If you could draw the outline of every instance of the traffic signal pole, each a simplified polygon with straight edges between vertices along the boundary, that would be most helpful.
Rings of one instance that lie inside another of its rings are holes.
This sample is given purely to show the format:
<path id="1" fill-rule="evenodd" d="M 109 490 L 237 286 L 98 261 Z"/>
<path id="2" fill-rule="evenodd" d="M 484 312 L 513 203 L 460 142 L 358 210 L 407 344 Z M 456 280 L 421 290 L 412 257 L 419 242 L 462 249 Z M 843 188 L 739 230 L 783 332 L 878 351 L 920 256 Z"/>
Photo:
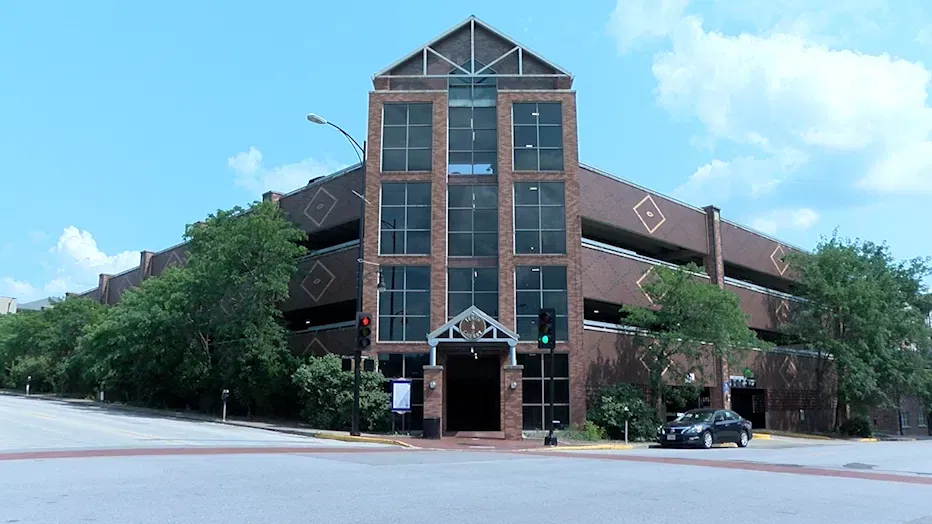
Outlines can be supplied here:
<path id="1" fill-rule="evenodd" d="M 555 412 L 554 408 L 555 394 L 555 355 L 556 333 L 555 327 L 556 313 L 555 308 L 541 308 L 539 311 L 538 324 L 538 349 L 550 349 L 550 366 L 549 389 L 550 396 L 548 425 L 549 431 L 544 441 L 545 446 L 557 446 L 557 438 L 554 433 L 554 422 Z"/>
<path id="2" fill-rule="evenodd" d="M 371 329 L 372 319 L 370 314 L 366 312 L 357 312 L 356 319 L 357 334 L 354 355 L 354 391 L 351 435 L 356 436 L 360 436 L 360 404 L 361 370 L 361 359 L 362 351 L 371 345 Z"/>

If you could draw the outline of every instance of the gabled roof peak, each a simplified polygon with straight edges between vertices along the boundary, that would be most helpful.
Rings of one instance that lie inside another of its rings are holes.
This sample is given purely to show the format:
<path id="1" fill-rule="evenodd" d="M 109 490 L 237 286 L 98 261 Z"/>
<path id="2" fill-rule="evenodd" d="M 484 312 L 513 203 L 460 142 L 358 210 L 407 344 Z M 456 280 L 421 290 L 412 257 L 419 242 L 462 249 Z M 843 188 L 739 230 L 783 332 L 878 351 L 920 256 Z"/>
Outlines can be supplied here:
<path id="1" fill-rule="evenodd" d="M 468 27 L 470 31 L 470 43 L 472 59 L 475 60 L 475 28 L 478 27 L 490 33 L 508 45 L 512 49 L 493 60 L 483 60 L 488 66 L 514 53 L 519 57 L 527 57 L 543 64 L 554 72 L 548 75 L 517 73 L 522 76 L 563 76 L 573 78 L 573 74 L 525 46 L 519 43 L 515 39 L 496 29 L 475 15 L 469 15 L 466 19 L 456 24 L 436 37 L 401 58 L 392 64 L 373 75 L 373 79 L 379 77 L 392 76 L 392 71 L 402 64 L 419 56 L 423 56 L 424 68 L 426 72 L 428 57 L 433 55 L 456 66 L 460 65 L 431 48 L 447 38 L 463 29 Z M 473 74 L 479 73 L 476 71 L 469 71 Z"/>

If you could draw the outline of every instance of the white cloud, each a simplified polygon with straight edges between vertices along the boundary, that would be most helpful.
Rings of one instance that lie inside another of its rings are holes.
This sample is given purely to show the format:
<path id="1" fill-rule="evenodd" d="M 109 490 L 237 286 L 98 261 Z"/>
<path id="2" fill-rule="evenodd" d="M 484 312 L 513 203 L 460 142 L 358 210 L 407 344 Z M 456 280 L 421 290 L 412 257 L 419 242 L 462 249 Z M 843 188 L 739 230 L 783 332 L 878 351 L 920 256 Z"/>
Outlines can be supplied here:
<path id="1" fill-rule="evenodd" d="M 26 301 L 31 300 L 36 297 L 39 292 L 37 289 L 27 282 L 14 279 L 10 277 L 6 277 L 3 279 L 4 289 L 4 294 L 18 299 L 20 301 Z"/>
<path id="2" fill-rule="evenodd" d="M 608 31 L 615 36 L 620 51 L 626 52 L 634 48 L 639 41 L 649 38 L 659 38 L 667 36 L 674 26 L 681 18 L 689 0 L 651 0 L 647 1 L 629 0 L 618 0 L 616 7 L 609 18 Z"/>
<path id="3" fill-rule="evenodd" d="M 252 145 L 247 151 L 238 153 L 227 160 L 228 165 L 236 174 L 236 184 L 254 193 L 259 194 L 269 191 L 290 192 L 307 184 L 309 180 L 332 173 L 344 166 L 331 162 L 312 159 L 306 159 L 296 163 L 285 164 L 269 167 L 264 166 L 262 162 L 263 158 L 261 151 Z"/>
<path id="4" fill-rule="evenodd" d="M 259 167 L 262 161 L 262 152 L 253 146 L 250 146 L 247 152 L 240 152 L 228 159 L 228 166 L 235 171 L 244 175 L 253 175 Z"/>
<path id="5" fill-rule="evenodd" d="M 801 208 L 797 209 L 777 209 L 755 217 L 750 221 L 751 227 L 765 233 L 772 235 L 776 235 L 778 231 L 789 230 L 805 231 L 814 226 L 820 220 L 820 215 L 815 211 L 809 208 Z"/>
<path id="6" fill-rule="evenodd" d="M 49 266 L 42 262 L 38 263 L 54 274 L 45 284 L 39 285 L 7 276 L 1 281 L 0 294 L 11 294 L 22 300 L 30 300 L 50 296 L 60 296 L 67 292 L 82 292 L 97 285 L 100 273 L 115 274 L 139 266 L 139 253 L 135 251 L 125 251 L 111 255 L 102 251 L 91 233 L 71 225 L 64 229 L 57 242 L 49 251 L 53 256 L 55 263 Z"/>
<path id="7" fill-rule="evenodd" d="M 139 252 L 126 251 L 113 255 L 108 255 L 99 249 L 96 241 L 89 231 L 79 229 L 73 225 L 65 228 L 56 245 L 49 251 L 62 255 L 62 264 L 72 267 L 62 269 L 79 269 L 88 275 L 82 274 L 78 277 L 85 277 L 91 274 L 96 283 L 98 273 L 115 274 L 139 265 Z"/>
<path id="8" fill-rule="evenodd" d="M 790 32 L 730 35 L 706 30 L 698 17 L 682 15 L 683 7 L 676 3 L 680 16 L 675 22 L 662 15 L 654 27 L 665 27 L 673 48 L 655 56 L 652 71 L 657 81 L 656 96 L 659 103 L 671 112 L 694 116 L 704 125 L 709 141 L 723 140 L 765 151 L 800 151 L 800 165 L 810 156 L 857 152 L 866 156 L 870 171 L 845 173 L 850 184 L 882 192 L 922 191 L 932 193 L 928 175 L 932 110 L 927 99 L 932 73 L 921 64 L 883 54 L 875 55 L 835 49 Z M 617 28 L 619 12 L 642 10 L 629 1 L 621 0 L 611 18 Z M 643 31 L 622 33 L 616 30 L 619 46 L 631 46 L 631 35 L 657 34 Z M 858 12 L 869 12 L 868 5 Z"/>
<path id="9" fill-rule="evenodd" d="M 698 168 L 685 183 L 674 189 L 674 196 L 695 205 L 707 205 L 714 202 L 722 202 L 734 197 L 758 198 L 771 192 L 790 175 L 799 163 L 804 162 L 803 158 L 787 155 L 762 159 L 751 157 L 740 157 L 730 161 L 714 160 Z"/>
<path id="10" fill-rule="evenodd" d="M 879 160 L 871 167 L 866 176 L 859 180 L 858 187 L 868 190 L 874 190 L 886 193 L 901 193 L 906 194 L 915 193 L 932 194 L 932 141 L 925 141 L 916 143 L 906 144 L 899 148 L 893 150 Z"/>

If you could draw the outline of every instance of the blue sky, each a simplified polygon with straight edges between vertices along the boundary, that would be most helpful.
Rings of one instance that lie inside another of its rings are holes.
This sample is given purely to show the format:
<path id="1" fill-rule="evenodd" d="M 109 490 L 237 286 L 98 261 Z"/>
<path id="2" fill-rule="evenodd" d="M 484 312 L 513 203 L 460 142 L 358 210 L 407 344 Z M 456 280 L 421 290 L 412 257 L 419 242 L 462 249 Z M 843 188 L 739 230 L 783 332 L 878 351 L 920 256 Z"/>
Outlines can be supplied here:
<path id="1" fill-rule="evenodd" d="M 890 243 L 898 258 L 932 254 L 928 211 L 932 203 L 932 106 L 928 100 L 932 59 L 932 8 L 919 1 L 850 0 L 844 4 L 820 0 L 594 0 L 572 11 L 558 1 L 472 1 L 467 12 L 427 1 L 354 3 L 293 2 L 5 2 L 0 9 L 0 194 L 4 211 L 0 231 L 0 294 L 27 300 L 93 287 L 100 272 L 114 272 L 137 265 L 139 249 L 160 250 L 179 242 L 185 225 L 215 210 L 256 200 L 265 189 L 293 190 L 309 178 L 356 161 L 353 152 L 339 135 L 304 121 L 306 112 L 317 112 L 362 137 L 371 75 L 472 13 L 577 75 L 581 160 L 696 205 L 717 204 L 727 217 L 807 248 L 837 226 L 843 234 Z"/>

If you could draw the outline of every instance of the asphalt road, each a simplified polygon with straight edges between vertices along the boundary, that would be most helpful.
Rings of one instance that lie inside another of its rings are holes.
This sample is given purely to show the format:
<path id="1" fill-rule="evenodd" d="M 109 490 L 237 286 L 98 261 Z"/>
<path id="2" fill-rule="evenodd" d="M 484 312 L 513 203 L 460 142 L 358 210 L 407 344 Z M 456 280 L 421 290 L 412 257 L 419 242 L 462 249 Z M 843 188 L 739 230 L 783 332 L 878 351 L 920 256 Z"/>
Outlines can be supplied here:
<path id="1" fill-rule="evenodd" d="M 150 451 L 181 447 L 193 451 L 187 456 L 134 456 L 0 460 L 0 523 L 305 523 L 470 523 L 613 522 L 653 524 L 726 521 L 764 523 L 932 523 L 932 509 L 927 502 L 932 486 L 899 481 L 839 478 L 824 473 L 849 470 L 844 464 L 862 463 L 897 472 L 901 478 L 925 480 L 932 443 L 799 444 L 781 448 L 690 450 L 635 450 L 612 453 L 510 453 L 479 451 L 421 451 L 320 441 L 248 429 L 84 409 L 48 402 L 0 397 L 0 451 L 116 446 L 129 452 L 138 447 Z M 205 455 L 196 453 L 217 446 L 308 446 L 299 450 L 246 455 Z M 795 472 L 754 471 L 747 467 L 773 468 L 781 464 Z M 825 466 L 825 471 L 802 468 L 802 464 Z"/>
<path id="2" fill-rule="evenodd" d="M 78 404 L 42 399 L 0 395 L 0 451 L 70 449 L 208 446 L 291 446 L 356 447 L 360 445 L 328 440 L 323 440 L 222 424 L 160 417 L 146 414 L 104 409 L 92 404 Z"/>

